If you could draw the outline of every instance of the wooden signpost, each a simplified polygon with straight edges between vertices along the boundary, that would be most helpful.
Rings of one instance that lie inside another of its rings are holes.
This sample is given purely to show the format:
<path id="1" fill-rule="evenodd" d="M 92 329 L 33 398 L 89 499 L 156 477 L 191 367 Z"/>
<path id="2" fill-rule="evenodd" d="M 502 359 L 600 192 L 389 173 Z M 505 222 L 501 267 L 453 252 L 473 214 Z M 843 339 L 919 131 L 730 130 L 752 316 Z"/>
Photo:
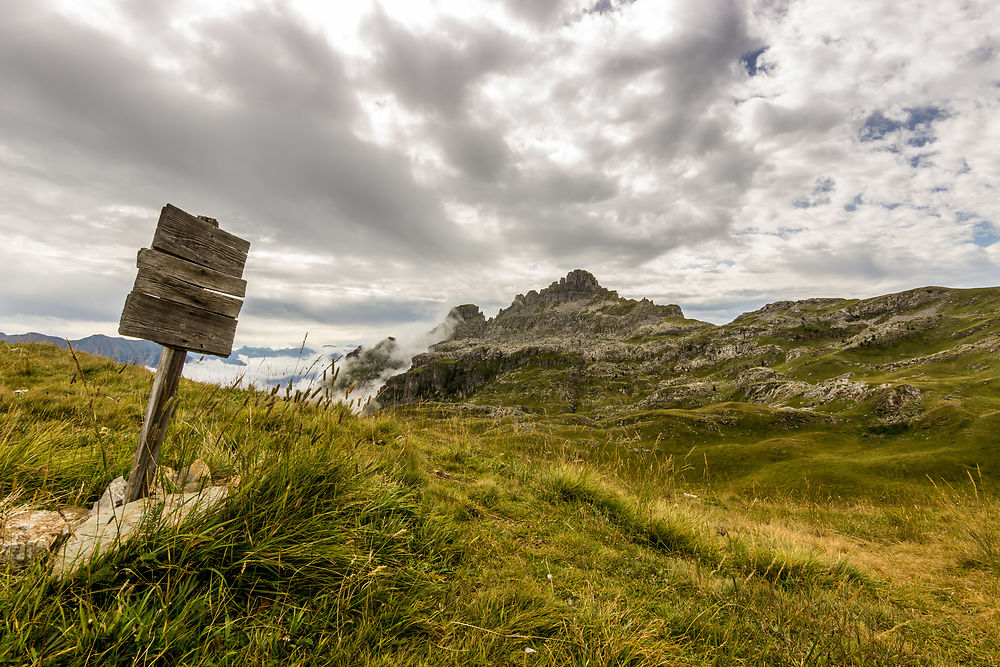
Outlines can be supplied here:
<path id="1" fill-rule="evenodd" d="M 148 495 L 173 406 L 187 351 L 225 357 L 230 355 L 246 285 L 242 275 L 250 243 L 220 229 L 215 219 L 193 216 L 167 203 L 162 210 L 150 248 L 140 249 L 137 262 L 138 271 L 132 292 L 127 296 L 119 327 L 119 334 L 152 340 L 164 346 L 154 380 L 137 449 L 127 483 L 125 503 Z"/>

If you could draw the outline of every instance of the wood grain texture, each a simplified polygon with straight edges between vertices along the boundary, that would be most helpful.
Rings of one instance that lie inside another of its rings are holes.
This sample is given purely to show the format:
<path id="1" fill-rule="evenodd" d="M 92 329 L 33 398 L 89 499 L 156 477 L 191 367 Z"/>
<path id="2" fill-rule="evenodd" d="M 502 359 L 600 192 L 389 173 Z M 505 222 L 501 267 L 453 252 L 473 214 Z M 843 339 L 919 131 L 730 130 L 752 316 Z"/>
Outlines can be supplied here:
<path id="1" fill-rule="evenodd" d="M 235 296 L 244 298 L 246 291 L 246 281 L 174 256 L 158 250 L 144 248 L 139 251 L 137 261 L 140 273 L 146 272 L 146 275 L 168 276 L 197 286 Z"/>
<path id="2" fill-rule="evenodd" d="M 238 299 L 204 289 L 169 275 L 157 274 L 145 269 L 140 269 L 136 278 L 133 289 L 134 291 L 205 310 L 225 316 L 234 318 L 238 316 L 243 303 Z"/>
<path id="3" fill-rule="evenodd" d="M 180 348 L 200 353 L 225 357 L 230 356 L 238 320 L 204 310 L 164 299 L 160 299 L 138 292 L 132 292 L 127 296 L 119 328 L 119 334 L 150 340 L 167 346 Z"/>
<path id="4" fill-rule="evenodd" d="M 250 245 L 247 241 L 222 230 L 208 222 L 191 215 L 167 203 L 162 210 L 152 243 L 152 248 L 172 254 L 199 265 L 239 279 L 242 275 Z"/>
<path id="5" fill-rule="evenodd" d="M 166 431 L 175 403 L 175 397 L 186 356 L 186 350 L 170 347 L 164 347 L 160 358 L 149 399 L 138 446 L 133 461 L 127 484 L 125 502 L 131 502 L 147 495 L 153 483 L 155 472 Z"/>

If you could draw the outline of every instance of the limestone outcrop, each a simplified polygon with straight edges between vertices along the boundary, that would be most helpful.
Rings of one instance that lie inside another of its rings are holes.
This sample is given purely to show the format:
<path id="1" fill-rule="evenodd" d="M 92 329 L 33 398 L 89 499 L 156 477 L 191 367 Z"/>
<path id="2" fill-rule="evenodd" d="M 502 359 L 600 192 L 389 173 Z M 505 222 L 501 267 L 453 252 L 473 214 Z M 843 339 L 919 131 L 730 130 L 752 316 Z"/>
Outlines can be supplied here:
<path id="1" fill-rule="evenodd" d="M 639 410 L 697 409 L 726 402 L 745 403 L 780 409 L 782 413 L 849 410 L 876 425 L 917 419 L 929 403 L 920 382 L 903 381 L 935 363 L 965 364 L 976 373 L 1000 347 L 1000 289 L 964 290 L 930 287 L 865 299 L 818 298 L 770 303 L 721 326 L 686 318 L 679 306 L 622 298 L 588 272 L 578 269 L 540 290 L 518 295 L 490 320 L 473 304 L 458 305 L 449 315 L 450 333 L 414 359 L 406 371 L 388 379 L 377 398 L 382 407 L 430 400 L 471 405 L 512 407 L 527 412 L 588 413 L 597 418 Z"/>

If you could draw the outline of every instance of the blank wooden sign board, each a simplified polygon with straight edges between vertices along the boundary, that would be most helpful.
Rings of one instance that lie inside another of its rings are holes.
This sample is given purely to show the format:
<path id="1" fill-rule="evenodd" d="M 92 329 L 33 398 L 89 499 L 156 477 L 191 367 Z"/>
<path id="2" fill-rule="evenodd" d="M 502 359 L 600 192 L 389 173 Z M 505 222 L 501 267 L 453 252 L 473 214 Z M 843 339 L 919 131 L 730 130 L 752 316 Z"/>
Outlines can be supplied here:
<path id="1" fill-rule="evenodd" d="M 173 405 L 172 398 L 177 388 L 187 351 L 225 357 L 230 355 L 246 285 L 242 275 L 250 245 L 247 241 L 222 230 L 214 219 L 193 216 L 167 203 L 162 210 L 151 246 L 138 251 L 138 271 L 132 292 L 127 296 L 119 327 L 119 334 L 154 341 L 164 346 L 158 366 L 126 492 L 126 503 L 145 496 L 150 488 Z"/>

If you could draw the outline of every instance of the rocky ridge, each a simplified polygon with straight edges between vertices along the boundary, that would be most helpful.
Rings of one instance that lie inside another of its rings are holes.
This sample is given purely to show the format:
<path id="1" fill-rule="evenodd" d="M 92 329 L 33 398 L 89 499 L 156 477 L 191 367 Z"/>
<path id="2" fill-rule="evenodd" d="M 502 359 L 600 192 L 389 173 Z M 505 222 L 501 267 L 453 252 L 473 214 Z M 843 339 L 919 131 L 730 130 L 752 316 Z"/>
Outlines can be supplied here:
<path id="1" fill-rule="evenodd" d="M 578 269 L 546 288 L 516 296 L 511 304 L 488 321 L 477 307 L 469 303 L 455 308 L 448 318 L 461 322 L 447 338 L 414 357 L 408 370 L 389 378 L 377 398 L 381 405 L 397 405 L 429 400 L 516 408 L 521 410 L 612 415 L 638 410 L 693 409 L 732 401 L 807 412 L 832 406 L 840 411 L 857 405 L 869 419 L 886 423 L 908 419 L 919 413 L 927 388 L 909 378 L 915 368 L 967 359 L 974 366 L 980 356 L 1000 349 L 1000 288 L 969 290 L 928 287 L 863 300 L 830 298 L 775 302 L 720 326 L 685 318 L 678 305 L 660 306 L 648 300 L 622 299 L 616 292 L 602 287 L 592 274 Z"/>

